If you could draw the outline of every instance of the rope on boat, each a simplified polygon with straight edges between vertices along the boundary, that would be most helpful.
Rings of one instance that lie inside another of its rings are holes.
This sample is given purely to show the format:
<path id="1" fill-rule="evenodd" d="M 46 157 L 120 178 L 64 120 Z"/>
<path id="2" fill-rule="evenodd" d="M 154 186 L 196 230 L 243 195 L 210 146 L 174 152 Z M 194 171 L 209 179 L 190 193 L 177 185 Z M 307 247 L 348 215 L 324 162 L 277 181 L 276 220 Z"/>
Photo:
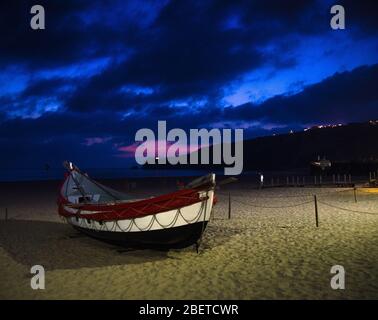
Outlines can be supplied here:
<path id="1" fill-rule="evenodd" d="M 157 218 L 155 214 L 154 216 L 155 220 L 158 224 L 160 226 L 164 229 L 172 227 L 176 224 L 178 217 L 179 217 L 180 209 L 178 209 L 173 220 L 172 221 L 172 222 L 167 225 L 163 225 Z"/>
<path id="2" fill-rule="evenodd" d="M 142 218 L 124 219 L 130 221 L 127 228 L 122 228 L 118 220 L 113 221 L 111 229 L 109 229 L 107 225 L 110 221 L 106 222 L 105 221 L 101 224 L 98 221 L 81 217 L 79 219 L 79 226 L 84 228 L 88 228 L 92 229 L 96 231 L 109 231 L 116 231 L 117 227 L 122 232 L 129 232 L 134 225 L 139 231 L 150 231 L 155 221 L 161 228 L 165 229 L 174 227 L 180 215 L 187 224 L 190 224 L 198 222 L 204 210 L 207 206 L 208 197 L 206 197 L 204 201 L 201 202 L 201 206 L 196 216 L 192 219 L 186 219 L 181 211 L 181 208 L 178 208 L 173 219 L 169 224 L 165 225 L 161 223 L 158 219 L 156 214 L 152 215 L 151 219 L 145 228 L 139 226 L 135 220 Z M 96 223 L 99 223 L 101 228 L 97 228 Z M 86 220 L 92 221 L 87 224 Z M 206 218 L 206 214 L 205 212 L 204 221 Z"/>
<path id="3" fill-rule="evenodd" d="M 146 203 L 146 205 L 140 209 L 132 208 L 134 207 L 128 208 L 126 208 L 122 210 L 117 212 L 113 211 L 113 213 L 117 216 L 121 218 L 125 212 L 131 210 L 135 212 L 141 216 L 145 216 L 145 213 L 148 208 L 152 207 L 156 207 L 160 210 L 163 210 L 168 211 L 173 209 L 170 209 L 170 204 L 174 201 L 181 200 L 179 199 L 187 200 L 191 200 L 195 199 L 193 197 L 181 196 L 175 196 L 177 197 L 173 197 L 167 201 L 166 201 L 164 206 L 160 205 L 156 203 Z M 208 200 L 208 197 L 205 198 L 201 200 Z M 195 202 L 193 203 L 189 203 L 186 205 L 194 204 Z"/>
<path id="4" fill-rule="evenodd" d="M 135 219 L 132 219 L 132 221 L 139 231 L 149 231 L 151 228 L 153 224 L 155 219 L 155 215 L 153 215 L 148 225 L 146 226 L 148 227 L 143 228 L 139 227 L 135 221 Z M 119 226 L 118 220 L 117 223 Z"/>
<path id="5" fill-rule="evenodd" d="M 127 219 L 140 218 L 151 215 L 157 214 L 166 211 L 170 211 L 179 208 L 192 205 L 209 199 L 208 195 L 205 197 L 200 197 L 197 190 L 193 190 L 192 194 L 184 195 L 173 195 L 170 199 L 164 200 L 164 205 L 157 203 L 147 201 L 136 208 L 131 205 L 124 208 L 111 208 L 105 212 L 101 212 L 101 217 L 99 217 L 97 212 L 93 213 L 85 214 L 81 214 L 81 209 L 86 207 L 80 207 L 76 213 L 69 213 L 64 211 L 60 214 L 68 217 L 72 216 L 77 217 L 84 219 L 89 219 L 95 221 L 99 221 L 108 222 L 116 220 L 123 220 Z M 126 217 L 131 215 L 135 217 L 131 218 Z M 62 205 L 64 209 L 64 204 L 62 204 Z"/>
<path id="6" fill-rule="evenodd" d="M 204 209 L 205 205 L 205 203 L 206 205 L 208 200 L 202 202 L 201 207 L 198 213 L 195 218 L 194 218 L 191 220 L 185 218 L 181 212 L 181 209 L 178 209 L 179 212 L 183 220 L 188 224 L 195 223 L 193 222 L 198 222 L 199 219 L 202 214 L 202 213 Z"/>

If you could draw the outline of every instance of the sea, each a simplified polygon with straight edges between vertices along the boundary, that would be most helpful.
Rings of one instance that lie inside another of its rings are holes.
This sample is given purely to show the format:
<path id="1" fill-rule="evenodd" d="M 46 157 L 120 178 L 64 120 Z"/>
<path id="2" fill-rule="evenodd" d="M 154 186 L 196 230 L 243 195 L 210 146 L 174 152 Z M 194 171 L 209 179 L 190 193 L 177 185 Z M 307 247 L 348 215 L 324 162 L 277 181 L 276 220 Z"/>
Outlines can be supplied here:
<path id="1" fill-rule="evenodd" d="M 80 168 L 82 172 L 86 172 L 90 177 L 97 179 L 111 179 L 134 178 L 157 177 L 171 177 L 200 176 L 209 173 L 207 170 L 177 169 L 145 169 L 137 168 L 139 169 L 123 168 Z M 21 181 L 30 181 L 53 180 L 60 180 L 64 178 L 65 168 L 49 168 L 48 170 L 41 168 L 20 168 L 4 169 L 0 168 L 0 182 Z M 219 171 L 220 174 L 223 174 L 223 171 Z"/>

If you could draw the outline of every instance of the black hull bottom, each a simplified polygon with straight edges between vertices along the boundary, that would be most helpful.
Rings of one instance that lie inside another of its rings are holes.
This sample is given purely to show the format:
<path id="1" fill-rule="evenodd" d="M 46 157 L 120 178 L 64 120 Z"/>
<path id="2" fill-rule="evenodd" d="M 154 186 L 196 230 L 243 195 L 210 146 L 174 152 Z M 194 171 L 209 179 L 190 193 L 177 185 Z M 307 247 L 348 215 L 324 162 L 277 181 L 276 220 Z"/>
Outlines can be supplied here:
<path id="1" fill-rule="evenodd" d="M 193 245 L 198 241 L 206 227 L 208 221 L 205 221 L 172 228 L 138 232 L 120 232 L 98 231 L 88 229 L 76 226 L 72 226 L 76 229 L 84 233 L 93 238 L 112 244 L 130 248 L 140 248 L 165 249 L 173 249 L 184 248 Z"/>

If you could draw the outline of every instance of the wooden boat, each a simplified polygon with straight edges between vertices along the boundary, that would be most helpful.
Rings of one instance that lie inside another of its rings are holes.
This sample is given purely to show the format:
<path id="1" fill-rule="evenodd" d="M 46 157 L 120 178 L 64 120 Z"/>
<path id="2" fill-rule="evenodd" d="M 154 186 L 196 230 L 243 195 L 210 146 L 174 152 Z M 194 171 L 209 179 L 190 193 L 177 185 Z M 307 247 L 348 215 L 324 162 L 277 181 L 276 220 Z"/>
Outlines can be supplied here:
<path id="1" fill-rule="evenodd" d="M 74 165 L 70 162 L 65 162 L 65 167 L 69 170 L 61 187 L 58 201 L 59 213 L 70 225 L 90 236 L 103 241 L 127 247 L 172 248 L 181 248 L 197 244 L 209 221 L 214 202 L 215 174 L 211 174 L 197 179 L 190 183 L 181 190 L 159 196 L 143 199 L 133 199 L 128 195 L 109 188 L 91 179 L 88 175 L 83 173 Z"/>

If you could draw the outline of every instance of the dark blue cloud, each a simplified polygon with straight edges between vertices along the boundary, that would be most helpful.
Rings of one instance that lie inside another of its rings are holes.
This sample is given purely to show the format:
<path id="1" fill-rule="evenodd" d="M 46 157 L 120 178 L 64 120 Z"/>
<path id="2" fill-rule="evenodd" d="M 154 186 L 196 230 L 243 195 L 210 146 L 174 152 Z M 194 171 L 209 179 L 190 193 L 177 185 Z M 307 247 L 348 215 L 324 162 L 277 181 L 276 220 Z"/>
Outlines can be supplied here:
<path id="1" fill-rule="evenodd" d="M 378 77 L 377 5 L 375 1 L 338 1 L 346 8 L 347 30 L 333 31 L 329 27 L 331 1 L 305 1 L 301 0 L 275 1 L 217 1 L 213 0 L 191 1 L 92 1 L 82 0 L 52 1 L 42 0 L 37 2 L 46 8 L 46 30 L 34 31 L 29 27 L 30 9 L 35 1 L 2 1 L 0 5 L 0 68 L 0 149 L 8 156 L 0 159 L 0 166 L 25 166 L 28 158 L 35 166 L 46 158 L 56 163 L 65 158 L 72 157 L 93 167 L 108 162 L 119 165 L 125 160 L 117 157 L 118 147 L 133 144 L 135 131 L 143 127 L 155 129 L 158 120 L 167 120 L 170 127 L 192 128 L 221 126 L 246 128 L 246 136 L 252 137 L 320 123 L 361 121 L 378 117 L 377 98 L 374 86 Z M 101 152 L 101 159 L 95 156 L 96 152 Z M 85 141 L 98 141 L 88 145 Z"/>
<path id="2" fill-rule="evenodd" d="M 295 124 L 304 126 L 308 125 L 334 123 L 346 123 L 356 121 L 364 121 L 368 119 L 374 119 L 378 118 L 378 93 L 376 89 L 376 82 L 378 78 L 378 64 L 368 67 L 360 67 L 350 72 L 337 73 L 321 82 L 307 87 L 302 91 L 296 94 L 288 96 L 282 95 L 271 98 L 259 105 L 249 103 L 236 107 L 229 107 L 224 109 L 224 119 L 230 119 L 252 121 L 259 121 L 263 123 L 268 123 L 280 125 L 284 124 L 291 125 Z"/>

